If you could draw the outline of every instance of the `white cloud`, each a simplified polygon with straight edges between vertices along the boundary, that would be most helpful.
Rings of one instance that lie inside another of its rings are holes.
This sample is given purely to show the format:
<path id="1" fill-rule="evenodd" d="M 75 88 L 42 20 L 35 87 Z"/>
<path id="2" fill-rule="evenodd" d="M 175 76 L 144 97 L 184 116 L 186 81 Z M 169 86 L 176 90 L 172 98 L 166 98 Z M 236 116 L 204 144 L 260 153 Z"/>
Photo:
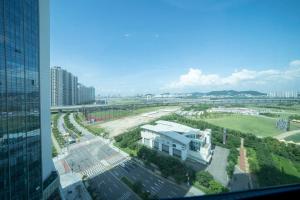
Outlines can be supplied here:
<path id="1" fill-rule="evenodd" d="M 126 38 L 130 37 L 132 35 L 129 33 L 125 33 L 123 36 Z"/>
<path id="2" fill-rule="evenodd" d="M 163 88 L 168 89 L 184 89 L 194 87 L 203 87 L 211 89 L 214 89 L 214 87 L 230 87 L 234 88 L 235 86 L 242 85 L 246 86 L 249 85 L 255 85 L 260 86 L 268 84 L 274 84 L 274 81 L 277 82 L 300 81 L 300 60 L 295 60 L 289 63 L 289 67 L 283 70 L 271 69 L 259 71 L 253 70 L 244 69 L 240 70 L 236 70 L 227 76 L 223 76 L 219 74 L 207 74 L 203 73 L 201 69 L 195 68 L 190 68 L 186 74 L 181 75 L 177 81 L 174 81 L 168 84 Z"/>
<path id="3" fill-rule="evenodd" d="M 300 60 L 293 60 L 295 61 L 291 61 L 290 64 L 291 67 L 295 67 L 295 66 L 299 67 L 300 65 Z"/>

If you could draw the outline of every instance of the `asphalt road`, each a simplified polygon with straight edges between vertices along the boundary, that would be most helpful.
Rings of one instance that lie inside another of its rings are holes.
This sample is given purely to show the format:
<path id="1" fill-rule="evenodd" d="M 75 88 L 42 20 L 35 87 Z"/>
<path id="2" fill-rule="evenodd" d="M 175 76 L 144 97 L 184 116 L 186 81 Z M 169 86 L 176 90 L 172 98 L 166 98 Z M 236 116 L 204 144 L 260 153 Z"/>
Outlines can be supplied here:
<path id="1" fill-rule="evenodd" d="M 69 116 L 70 122 L 74 125 L 76 129 L 80 131 L 82 134 L 81 138 L 79 139 L 82 141 L 87 141 L 96 137 L 84 128 L 81 126 L 75 121 L 73 113 L 72 112 Z"/>
<path id="2" fill-rule="evenodd" d="M 71 168 L 74 172 L 78 172 L 83 174 L 93 166 L 97 165 L 104 170 L 121 162 L 126 159 L 126 157 L 110 147 L 107 143 L 104 142 L 99 139 L 94 139 L 94 140 L 83 142 L 69 147 L 69 155 L 65 159 L 68 163 Z M 98 174 L 92 170 L 88 175 L 92 176 Z"/>
<path id="3" fill-rule="evenodd" d="M 150 192 L 152 196 L 154 195 L 160 198 L 169 198 L 182 197 L 186 196 L 188 192 L 188 188 L 185 189 L 159 176 L 157 176 L 153 174 L 143 167 L 138 164 L 132 160 L 128 160 L 112 169 L 111 170 L 111 171 L 114 175 L 120 179 L 123 177 L 127 177 L 132 182 L 140 181 L 142 184 L 144 190 Z"/>
<path id="4" fill-rule="evenodd" d="M 59 131 L 63 134 L 66 134 L 67 133 L 64 127 L 64 122 L 63 117 L 66 115 L 64 114 L 63 114 L 59 117 L 58 122 L 58 127 Z"/>
<path id="5" fill-rule="evenodd" d="M 115 200 L 113 199 L 123 200 L 127 199 L 130 200 L 134 200 L 139 199 L 136 194 L 132 192 L 129 188 L 111 173 L 111 172 L 107 171 L 89 180 L 88 182 L 92 189 L 92 190 L 96 192 L 97 196 L 104 200 Z"/>

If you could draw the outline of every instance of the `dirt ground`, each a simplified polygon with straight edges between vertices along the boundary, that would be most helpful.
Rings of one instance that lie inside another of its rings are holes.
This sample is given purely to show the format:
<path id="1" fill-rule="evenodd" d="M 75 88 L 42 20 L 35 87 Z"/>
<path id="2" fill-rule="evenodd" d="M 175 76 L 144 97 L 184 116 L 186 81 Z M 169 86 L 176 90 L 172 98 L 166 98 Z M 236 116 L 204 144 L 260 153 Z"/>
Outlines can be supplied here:
<path id="1" fill-rule="evenodd" d="M 158 118 L 172 113 L 178 110 L 180 108 L 178 107 L 171 107 L 169 108 L 159 109 L 155 111 L 140 114 L 135 116 L 131 116 L 111 121 L 100 124 L 98 125 L 101 127 L 106 129 L 109 133 L 109 137 L 112 138 L 123 133 L 132 128 L 151 121 Z"/>

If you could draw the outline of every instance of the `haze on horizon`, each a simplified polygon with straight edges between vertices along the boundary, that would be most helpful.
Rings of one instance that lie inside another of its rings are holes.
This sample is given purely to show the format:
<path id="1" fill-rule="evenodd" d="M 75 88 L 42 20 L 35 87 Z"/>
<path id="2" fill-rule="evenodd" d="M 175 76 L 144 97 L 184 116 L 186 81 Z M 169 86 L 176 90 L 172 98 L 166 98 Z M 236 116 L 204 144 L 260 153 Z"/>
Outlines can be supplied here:
<path id="1" fill-rule="evenodd" d="M 283 1 L 229 0 L 212 1 L 206 0 L 159 0 L 155 1 L 139 0 L 91 0 L 65 1 L 53 0 L 51 4 L 51 66 L 61 66 L 76 75 L 83 84 L 94 86 L 97 94 L 116 94 L 129 95 L 151 93 L 159 94 L 165 92 L 203 92 L 215 90 L 255 90 L 263 92 L 289 90 L 299 90 L 300 80 L 300 1 L 294 0 Z"/>

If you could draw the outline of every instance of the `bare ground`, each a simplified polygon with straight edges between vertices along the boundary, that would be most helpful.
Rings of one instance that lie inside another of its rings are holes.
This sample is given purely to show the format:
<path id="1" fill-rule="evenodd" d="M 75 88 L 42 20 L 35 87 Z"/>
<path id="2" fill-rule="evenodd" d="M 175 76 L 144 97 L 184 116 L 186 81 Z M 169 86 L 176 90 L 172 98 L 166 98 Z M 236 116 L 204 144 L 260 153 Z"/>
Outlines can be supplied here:
<path id="1" fill-rule="evenodd" d="M 168 115 L 178 110 L 180 108 L 178 107 L 173 107 L 169 108 L 159 109 L 158 110 L 150 112 L 140 114 L 135 116 L 131 116 L 111 121 L 100 124 L 97 126 L 104 128 L 109 133 L 109 137 L 112 138 L 123 133 L 132 128 L 151 121 L 166 115 Z"/>

